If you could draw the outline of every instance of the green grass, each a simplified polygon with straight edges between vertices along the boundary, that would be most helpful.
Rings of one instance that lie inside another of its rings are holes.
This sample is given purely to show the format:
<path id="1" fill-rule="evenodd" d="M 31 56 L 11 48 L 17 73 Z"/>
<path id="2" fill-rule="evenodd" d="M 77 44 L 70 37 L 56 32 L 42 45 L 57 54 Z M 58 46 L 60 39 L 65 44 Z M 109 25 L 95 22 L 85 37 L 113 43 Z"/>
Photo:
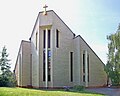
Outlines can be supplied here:
<path id="1" fill-rule="evenodd" d="M 0 87 L 0 96 L 104 96 L 104 95 L 92 93 L 83 91 L 81 92 L 73 92 L 61 90 L 57 89 L 59 90 L 40 90 L 34 89 L 20 88 L 15 87 L 15 88 L 4 87 Z"/>

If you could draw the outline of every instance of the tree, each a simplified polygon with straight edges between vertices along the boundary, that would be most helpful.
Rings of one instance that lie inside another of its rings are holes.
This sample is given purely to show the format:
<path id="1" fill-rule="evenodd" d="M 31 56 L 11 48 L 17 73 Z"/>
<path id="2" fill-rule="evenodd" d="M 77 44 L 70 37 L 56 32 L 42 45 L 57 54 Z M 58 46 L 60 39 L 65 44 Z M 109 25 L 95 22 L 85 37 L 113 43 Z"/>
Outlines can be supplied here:
<path id="1" fill-rule="evenodd" d="M 8 55 L 6 47 L 4 46 L 1 53 L 0 58 L 0 71 L 1 69 L 0 76 L 0 86 L 13 86 L 15 82 L 13 74 L 10 70 L 11 66 L 10 68 L 10 62 L 9 64 L 10 60 L 8 59 Z"/>
<path id="2" fill-rule="evenodd" d="M 6 46 L 4 46 L 1 53 L 0 63 L 2 75 L 4 75 L 5 76 L 6 74 L 7 76 L 10 70 L 10 65 L 9 61 L 10 61 L 8 58 L 7 49 L 4 47 Z"/>
<path id="3" fill-rule="evenodd" d="M 119 27 L 116 33 L 114 34 L 110 34 L 112 35 L 107 36 L 108 41 L 109 39 L 108 48 L 108 59 L 107 63 L 105 67 L 105 70 L 108 75 L 108 76 L 111 80 L 113 85 L 119 85 L 120 83 L 120 24 Z"/>

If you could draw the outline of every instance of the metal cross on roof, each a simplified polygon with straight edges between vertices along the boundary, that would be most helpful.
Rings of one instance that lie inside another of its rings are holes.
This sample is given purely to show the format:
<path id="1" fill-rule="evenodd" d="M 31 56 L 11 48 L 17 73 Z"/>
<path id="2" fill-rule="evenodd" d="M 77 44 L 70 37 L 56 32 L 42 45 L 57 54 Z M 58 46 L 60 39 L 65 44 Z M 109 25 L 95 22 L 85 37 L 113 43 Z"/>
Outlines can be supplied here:
<path id="1" fill-rule="evenodd" d="M 43 14 L 46 15 L 47 15 L 46 7 L 47 8 L 49 7 L 46 5 L 42 7 L 44 8 L 44 10 Z"/>

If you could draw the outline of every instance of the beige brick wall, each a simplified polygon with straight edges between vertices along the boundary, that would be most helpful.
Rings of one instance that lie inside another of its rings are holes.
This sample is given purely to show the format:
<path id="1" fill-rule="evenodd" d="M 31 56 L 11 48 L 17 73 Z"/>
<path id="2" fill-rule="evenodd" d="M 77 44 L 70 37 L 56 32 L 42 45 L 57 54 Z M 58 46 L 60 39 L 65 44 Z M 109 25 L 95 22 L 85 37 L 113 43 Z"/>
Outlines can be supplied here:
<path id="1" fill-rule="evenodd" d="M 34 28 L 34 33 L 32 36 L 32 44 L 33 62 L 33 84 L 36 82 L 35 86 L 37 86 L 39 82 L 39 84 L 42 88 L 43 87 L 45 86 L 45 82 L 43 82 L 43 30 L 45 30 L 45 28 L 51 29 L 52 35 L 51 41 L 52 61 L 51 60 L 52 64 L 52 80 L 49 84 L 49 86 L 57 87 L 68 86 L 72 86 L 77 84 L 84 85 L 82 74 L 83 76 L 82 69 L 82 55 L 84 50 L 88 50 L 88 52 L 90 55 L 90 81 L 89 85 L 92 86 L 98 86 L 104 83 L 106 79 L 104 70 L 103 69 L 103 65 L 101 61 L 99 59 L 83 40 L 81 38 L 77 38 L 73 39 L 74 38 L 74 34 L 71 31 L 57 15 L 52 11 L 48 12 L 47 16 L 45 16 L 41 13 L 39 14 L 39 18 Z M 73 72 L 74 76 L 73 83 L 70 82 L 70 65 L 69 54 L 70 52 L 74 52 L 74 68 Z M 36 51 L 35 46 L 35 34 L 37 29 L 38 31 L 38 26 L 40 26 L 39 29 L 39 48 L 38 52 Z M 60 33 L 60 47 L 58 48 L 56 48 L 56 29 L 58 29 Z M 92 80 L 92 78 L 97 75 L 98 76 L 100 76 L 99 82 L 97 83 L 95 83 L 95 80 L 96 79 Z M 100 69 L 101 67 L 100 72 L 99 72 L 92 68 L 96 68 L 98 65 Z M 37 59 L 38 57 L 39 59 L 39 60 Z M 38 81 L 37 79 L 39 79 L 39 81 Z M 38 53 L 39 55 L 36 54 Z M 39 77 L 38 75 L 39 73 Z M 40 69 L 37 69 L 38 68 Z"/>
<path id="2" fill-rule="evenodd" d="M 81 55 L 80 50 L 81 50 L 80 45 L 80 38 L 75 38 L 74 41 L 74 85 L 82 85 L 81 79 L 82 79 L 81 75 L 82 77 L 82 74 L 80 70 L 82 69 L 81 66 L 81 57 L 80 53 Z"/>
<path id="3" fill-rule="evenodd" d="M 22 86 L 22 66 L 21 68 L 22 64 L 22 55 L 21 57 L 22 51 L 22 43 L 21 43 L 18 54 L 15 66 L 15 70 L 14 68 L 15 72 L 17 83 L 18 86 Z"/>
<path id="4" fill-rule="evenodd" d="M 84 50 L 87 50 L 89 55 L 89 72 L 90 70 L 89 77 L 90 77 L 89 86 L 102 86 L 106 84 L 107 79 L 106 74 L 104 70 L 104 65 L 102 61 L 100 59 L 89 46 L 80 36 L 80 46 L 81 60 L 81 67 L 80 71 L 82 74 L 82 70 L 83 66 L 82 67 L 83 62 L 82 57 L 83 59 L 83 54 Z M 82 82 L 82 79 L 81 80 Z"/>
<path id="5" fill-rule="evenodd" d="M 47 15 L 45 16 L 40 12 L 37 19 L 30 39 L 32 41 L 30 42 L 25 42 L 27 41 L 22 42 L 22 45 L 20 49 L 19 54 L 21 54 L 21 60 L 20 59 L 20 55 L 18 55 L 18 58 L 16 64 L 17 64 L 16 68 L 18 68 L 18 71 L 16 70 L 15 69 L 17 76 L 19 82 L 17 83 L 21 86 L 26 86 L 30 84 L 30 65 L 32 62 L 32 86 L 35 87 L 45 87 L 45 82 L 43 82 L 43 30 L 47 29 L 51 29 L 51 47 L 50 49 L 52 53 L 51 56 L 51 82 L 49 82 L 48 87 L 58 87 L 69 86 L 80 85 L 84 85 L 83 78 L 83 65 L 82 67 L 83 61 L 82 62 L 83 51 L 86 50 L 87 50 L 89 55 L 90 61 L 90 79 L 89 86 L 100 86 L 105 84 L 106 82 L 106 75 L 104 71 L 104 65 L 94 52 L 92 50 L 89 46 L 80 36 L 74 37 L 74 34 L 67 26 L 57 15 L 57 14 L 52 11 L 49 11 Z M 70 52 L 73 52 L 73 65 L 74 63 L 73 70 L 73 82 L 70 81 Z M 59 34 L 60 38 L 59 37 L 60 44 L 59 48 L 56 48 L 56 30 L 59 30 Z M 38 33 L 38 34 L 37 49 L 36 47 L 36 33 Z M 30 54 L 32 54 L 32 58 L 31 59 Z M 22 81 L 22 85 L 21 83 Z"/>
<path id="6" fill-rule="evenodd" d="M 57 14 L 53 14 L 53 19 L 54 17 L 53 24 L 54 28 L 53 26 L 54 36 L 53 40 L 54 38 L 53 42 L 54 40 L 53 44 L 54 42 L 53 50 L 53 82 L 54 82 L 53 86 L 57 87 L 68 86 L 70 85 L 70 61 L 69 56 L 70 58 L 70 52 L 73 52 L 73 40 L 74 36 L 70 29 L 62 22 L 58 16 L 55 15 Z M 59 46 L 60 44 L 59 48 L 56 48 L 56 32 L 55 34 L 56 29 L 59 30 L 59 38 L 60 36 L 59 40 L 60 42 Z"/>
<path id="7" fill-rule="evenodd" d="M 18 86 L 25 86 L 30 85 L 30 52 L 31 54 L 30 49 L 30 42 L 26 41 L 22 41 L 20 47 L 17 58 L 15 67 L 15 71 L 17 83 Z"/>
<path id="8" fill-rule="evenodd" d="M 32 33 L 31 42 L 31 46 L 32 60 L 31 59 L 32 62 L 32 86 L 37 87 L 39 87 L 39 18 L 37 18 L 34 28 Z M 38 38 L 37 36 L 38 39 L 37 42 L 38 40 L 37 45 L 37 49 L 36 46 L 36 32 L 38 34 Z"/>
<path id="9" fill-rule="evenodd" d="M 30 42 L 26 41 L 23 41 L 22 44 L 22 86 L 26 86 L 30 85 L 30 72 L 31 74 L 30 70 L 31 72 L 30 67 L 30 63 L 31 65 L 30 60 L 30 52 L 31 54 L 30 49 Z"/>

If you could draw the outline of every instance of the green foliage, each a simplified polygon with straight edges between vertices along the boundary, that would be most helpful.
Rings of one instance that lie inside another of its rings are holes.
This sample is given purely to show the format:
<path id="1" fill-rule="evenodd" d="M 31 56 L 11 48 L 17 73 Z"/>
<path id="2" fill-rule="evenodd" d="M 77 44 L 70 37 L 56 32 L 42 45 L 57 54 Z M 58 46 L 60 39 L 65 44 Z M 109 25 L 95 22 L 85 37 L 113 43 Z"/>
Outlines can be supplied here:
<path id="1" fill-rule="evenodd" d="M 111 78 L 112 84 L 115 85 L 119 85 L 120 83 L 120 30 L 119 30 L 114 34 L 110 34 L 112 35 L 107 36 L 108 41 L 109 39 L 108 48 L 108 61 L 105 67 L 105 70 L 108 75 L 109 78 Z"/>
<path id="2" fill-rule="evenodd" d="M 72 88 L 75 90 L 78 91 L 82 91 L 86 88 L 84 86 L 76 85 Z"/>
<path id="3" fill-rule="evenodd" d="M 8 75 L 8 74 L 10 70 L 10 66 L 9 62 L 10 60 L 8 58 L 7 50 L 4 45 L 2 52 L 1 51 L 1 55 L 0 58 L 1 56 L 0 60 L 0 64 L 2 75 Z"/>
<path id="4" fill-rule="evenodd" d="M 7 49 L 4 47 L 6 46 L 4 46 L 0 55 L 0 86 L 15 86 L 15 81 L 13 73 L 10 71 L 10 65 L 9 61 L 10 61 L 8 58 Z"/>

